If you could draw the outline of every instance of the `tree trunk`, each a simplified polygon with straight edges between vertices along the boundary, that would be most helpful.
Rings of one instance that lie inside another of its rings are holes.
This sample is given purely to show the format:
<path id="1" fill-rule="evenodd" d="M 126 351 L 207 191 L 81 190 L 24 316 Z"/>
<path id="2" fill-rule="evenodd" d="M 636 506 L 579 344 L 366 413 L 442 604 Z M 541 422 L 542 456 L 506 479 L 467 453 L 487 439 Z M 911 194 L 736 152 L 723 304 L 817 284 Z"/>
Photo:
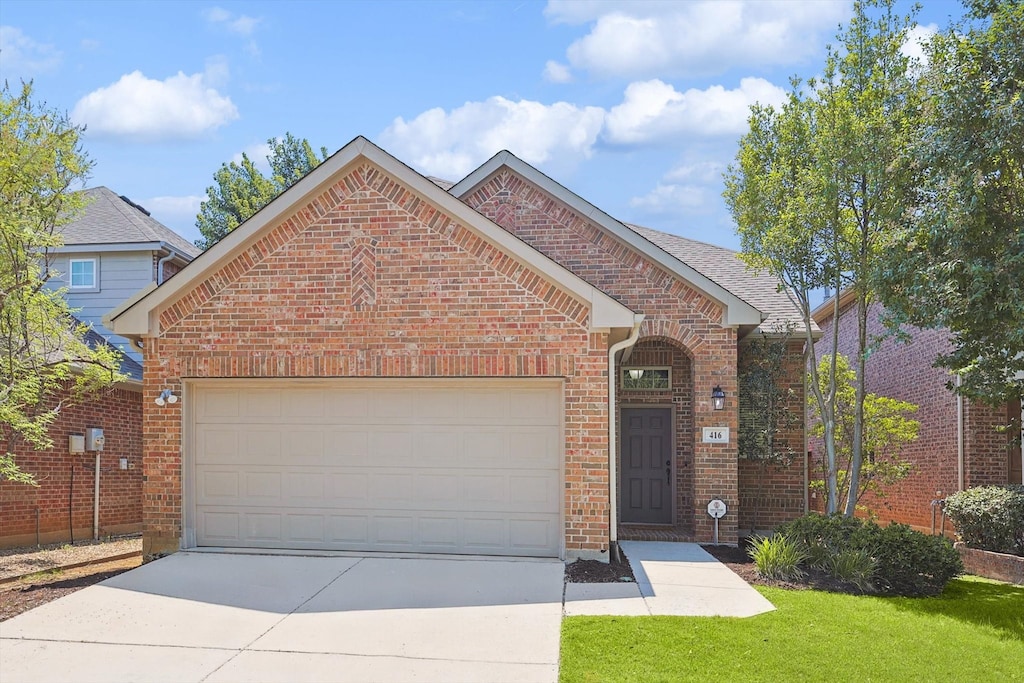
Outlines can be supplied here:
<path id="1" fill-rule="evenodd" d="M 846 517 L 852 517 L 855 513 L 860 485 L 860 473 L 863 461 L 864 406 L 866 391 L 865 367 L 867 342 L 866 323 L 868 309 L 867 294 L 861 290 L 857 296 L 858 336 L 856 377 L 853 434 L 850 469 L 848 480 L 847 500 L 844 513 Z"/>

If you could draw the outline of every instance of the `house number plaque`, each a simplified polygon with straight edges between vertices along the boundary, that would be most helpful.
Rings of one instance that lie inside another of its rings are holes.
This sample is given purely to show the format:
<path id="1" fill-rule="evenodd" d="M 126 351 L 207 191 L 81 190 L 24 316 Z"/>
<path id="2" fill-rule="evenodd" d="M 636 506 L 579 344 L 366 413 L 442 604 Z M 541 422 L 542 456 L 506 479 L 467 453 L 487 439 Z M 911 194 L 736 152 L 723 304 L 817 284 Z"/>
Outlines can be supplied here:
<path id="1" fill-rule="evenodd" d="M 708 443 L 729 443 L 729 427 L 704 427 L 702 431 L 703 435 L 703 442 Z"/>

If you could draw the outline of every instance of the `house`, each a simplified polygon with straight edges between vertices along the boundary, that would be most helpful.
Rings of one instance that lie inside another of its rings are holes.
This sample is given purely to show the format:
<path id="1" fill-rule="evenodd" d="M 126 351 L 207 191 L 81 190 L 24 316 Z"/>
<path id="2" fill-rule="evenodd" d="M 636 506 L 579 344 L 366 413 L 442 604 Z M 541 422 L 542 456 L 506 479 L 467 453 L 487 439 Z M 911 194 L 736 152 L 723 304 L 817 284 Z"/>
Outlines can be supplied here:
<path id="1" fill-rule="evenodd" d="M 35 475 L 39 487 L 0 481 L 0 547 L 20 546 L 140 531 L 141 525 L 142 466 L 142 371 L 140 350 L 102 326 L 102 316 L 144 287 L 172 276 L 200 251 L 151 217 L 144 209 L 104 187 L 85 190 L 87 205 L 75 220 L 61 227 L 65 245 L 53 250 L 51 286 L 66 287 L 66 297 L 79 320 L 90 325 L 89 344 L 108 344 L 124 352 L 121 370 L 129 379 L 84 403 L 65 403 L 48 432 L 55 446 L 47 451 L 35 451 L 18 442 L 12 449 L 21 468 Z M 96 505 L 95 452 L 69 453 L 69 435 L 83 435 L 89 427 L 104 429 L 105 444 L 100 459 L 98 520 Z M 66 394 L 51 397 L 49 405 L 68 400 Z"/>
<path id="2" fill-rule="evenodd" d="M 941 525 L 941 508 L 931 503 L 963 489 L 990 484 L 1022 483 L 1022 459 L 1019 439 L 1003 428 L 1021 418 L 1020 400 L 996 409 L 957 396 L 947 387 L 950 377 L 948 371 L 932 366 L 936 356 L 951 349 L 948 330 L 911 328 L 909 343 L 887 338 L 867 357 L 865 371 L 867 392 L 911 402 L 919 407 L 914 417 L 920 424 L 918 439 L 902 448 L 901 457 L 914 466 L 911 474 L 904 480 L 890 487 L 883 501 L 866 495 L 862 502 L 882 520 L 902 522 L 927 532 Z M 850 291 L 839 295 L 838 351 L 852 359 L 856 355 L 857 333 L 856 303 Z M 818 343 L 818 358 L 831 350 L 835 297 L 818 306 L 812 314 L 823 334 Z M 869 306 L 867 331 L 869 338 L 880 338 L 886 335 L 883 319 L 884 309 L 877 301 Z"/>
<path id="3" fill-rule="evenodd" d="M 141 362 L 141 351 L 105 328 L 102 322 L 102 317 L 150 283 L 159 283 L 175 274 L 201 252 L 197 247 L 154 219 L 144 208 L 103 186 L 83 190 L 87 204 L 76 220 L 61 227 L 64 245 L 53 250 L 55 258 L 52 265 L 57 275 L 50 280 L 52 286 L 67 287 L 67 299 L 79 319 L 88 324 L 111 343 L 136 361 Z"/>
<path id="4" fill-rule="evenodd" d="M 740 346 L 767 321 L 799 318 L 773 279 L 748 274 L 733 252 L 621 223 L 506 151 L 447 189 L 417 173 L 364 138 L 355 139 L 163 285 L 152 287 L 106 317 L 115 334 L 142 341 L 146 359 L 144 386 L 144 553 L 159 554 L 196 546 L 389 551 L 602 558 L 620 537 L 711 541 L 717 528 L 707 508 L 717 498 L 727 507 L 717 526 L 720 541 L 734 543 L 747 520 L 744 504 L 760 473 L 738 461 L 737 369 Z M 768 474 L 771 496 L 765 515 L 780 522 L 806 510 L 803 464 Z M 802 355 L 794 348 L 795 411 L 803 412 Z M 804 451 L 803 423 L 785 436 Z M 155 406 L 161 394 L 181 399 Z"/>

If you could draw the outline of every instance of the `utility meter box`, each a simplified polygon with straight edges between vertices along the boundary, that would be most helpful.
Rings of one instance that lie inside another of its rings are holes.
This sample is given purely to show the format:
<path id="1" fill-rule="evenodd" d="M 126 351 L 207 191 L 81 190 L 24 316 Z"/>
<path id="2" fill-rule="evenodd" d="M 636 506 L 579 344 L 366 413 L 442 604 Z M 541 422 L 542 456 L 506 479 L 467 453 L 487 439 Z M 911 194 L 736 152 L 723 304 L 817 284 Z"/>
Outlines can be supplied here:
<path id="1" fill-rule="evenodd" d="M 85 447 L 87 451 L 100 451 L 104 450 L 105 439 L 103 429 L 94 427 L 92 428 L 87 428 L 85 435 Z"/>
<path id="2" fill-rule="evenodd" d="M 81 434 L 69 434 L 69 453 L 76 454 L 84 453 L 85 449 L 85 437 Z"/>

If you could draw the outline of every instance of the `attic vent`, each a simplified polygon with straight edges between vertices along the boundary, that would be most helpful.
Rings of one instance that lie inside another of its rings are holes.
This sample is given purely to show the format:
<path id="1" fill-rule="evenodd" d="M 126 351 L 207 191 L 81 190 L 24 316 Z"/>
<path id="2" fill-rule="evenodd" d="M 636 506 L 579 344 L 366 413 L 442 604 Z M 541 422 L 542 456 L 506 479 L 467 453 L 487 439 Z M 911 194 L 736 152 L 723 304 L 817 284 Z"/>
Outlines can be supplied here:
<path id="1" fill-rule="evenodd" d="M 120 195 L 120 198 L 128 204 L 141 212 L 149 217 L 152 214 L 142 206 L 132 201 L 124 195 Z"/>

